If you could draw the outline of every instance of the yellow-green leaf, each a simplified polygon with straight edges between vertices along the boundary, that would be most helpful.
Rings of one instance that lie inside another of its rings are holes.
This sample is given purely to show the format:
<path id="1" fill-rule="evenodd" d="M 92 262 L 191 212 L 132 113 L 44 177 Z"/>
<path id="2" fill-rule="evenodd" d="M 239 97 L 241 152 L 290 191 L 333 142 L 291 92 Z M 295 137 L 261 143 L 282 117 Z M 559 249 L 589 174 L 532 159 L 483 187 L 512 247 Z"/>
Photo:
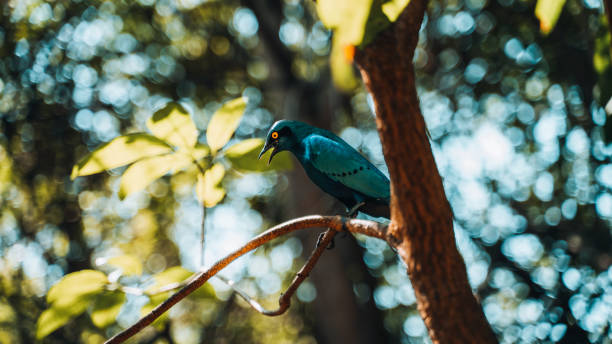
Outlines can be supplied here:
<path id="1" fill-rule="evenodd" d="M 210 150 L 204 145 L 199 145 L 189 149 L 180 149 L 176 152 L 169 154 L 143 159 L 133 164 L 125 170 L 121 178 L 119 193 L 119 198 L 123 199 L 129 195 L 145 188 L 154 181 L 170 172 L 176 173 L 186 168 L 208 154 Z"/>
<path id="2" fill-rule="evenodd" d="M 165 142 L 151 135 L 140 133 L 135 134 L 130 134 L 118 137 L 90 153 L 78 162 L 73 168 L 71 175 L 71 179 L 81 176 L 89 175 L 128 164 L 143 158 L 171 152 L 172 148 Z"/>
<path id="3" fill-rule="evenodd" d="M 401 13 L 405 7 L 409 4 L 410 0 L 390 0 L 382 5 L 382 12 L 386 15 L 390 22 L 394 22 Z"/>
<path id="4" fill-rule="evenodd" d="M 208 125 L 206 133 L 208 145 L 213 152 L 217 151 L 225 145 L 230 139 L 238 126 L 244 112 L 246 105 L 245 99 L 241 97 L 227 102 L 219 109 L 214 113 Z"/>
<path id="5" fill-rule="evenodd" d="M 52 307 L 42 312 L 37 321 L 36 338 L 41 339 L 45 337 L 57 329 L 64 325 L 73 318 L 84 312 L 88 306 L 93 300 L 92 298 L 84 297 L 76 298 L 71 305 L 64 307 Z"/>
<path id="6" fill-rule="evenodd" d="M 157 274 L 153 276 L 155 282 L 146 289 L 144 293 L 151 294 L 156 293 L 159 289 L 171 284 L 183 282 L 186 279 L 193 275 L 194 273 L 180 266 L 176 266 L 168 269 Z"/>
<path id="7" fill-rule="evenodd" d="M 348 60 L 344 52 L 347 46 L 342 44 L 341 40 L 334 37 L 332 40 L 332 47 L 330 57 L 330 65 L 333 82 L 340 90 L 349 91 L 358 86 L 358 80 L 354 72 L 352 61 Z"/>
<path id="8" fill-rule="evenodd" d="M 566 0 L 538 0 L 536 5 L 535 12 L 536 17 L 540 20 L 540 29 L 543 34 L 547 34 L 550 33 L 556 24 Z"/>
<path id="9" fill-rule="evenodd" d="M 84 295 L 101 292 L 108 281 L 107 276 L 102 272 L 94 270 L 83 270 L 65 275 L 58 283 L 51 287 L 47 295 L 47 302 L 51 304 L 56 304 L 63 305 L 68 304 L 74 299 Z"/>
<path id="10" fill-rule="evenodd" d="M 135 257 L 131 255 L 121 255 L 108 259 L 107 264 L 115 266 L 121 268 L 122 274 L 127 276 L 132 275 L 138 275 L 142 274 L 142 263 Z"/>
<path id="11" fill-rule="evenodd" d="M 206 171 L 204 175 L 198 173 L 198 178 L 196 188 L 196 192 L 199 201 L 207 207 L 212 207 L 219 203 L 225 197 L 225 190 L 219 186 L 225 174 L 225 168 L 219 163 L 217 163 Z"/>
<path id="12" fill-rule="evenodd" d="M 147 122 L 147 126 L 155 136 L 164 140 L 176 146 L 188 148 L 192 147 L 196 144 L 198 133 L 195 124 L 186 110 L 180 104 L 171 102 L 161 109 L 156 112 Z"/>
<path id="13" fill-rule="evenodd" d="M 355 46 L 359 46 L 363 38 L 367 21 L 371 10 L 373 0 L 319 0 L 317 3 L 317 12 L 323 24 L 329 28 L 334 28 L 335 39 L 339 39 L 341 45 L 351 44 Z"/>
<path id="14" fill-rule="evenodd" d="M 141 160 L 133 164 L 125 170 L 120 180 L 119 198 L 122 199 L 133 193 L 141 190 L 157 179 L 163 176 L 172 170 L 173 166 L 174 158 L 173 154 L 153 157 Z"/>
<path id="15" fill-rule="evenodd" d="M 267 164 L 268 161 L 267 154 L 260 159 L 257 158 L 264 145 L 264 140 L 257 138 L 243 140 L 233 145 L 226 150 L 224 155 L 231 163 L 235 169 L 243 171 L 256 171 L 279 170 L 286 170 L 292 168 L 292 162 L 289 154 L 281 152 L 274 157 L 270 165 Z"/>
<path id="16" fill-rule="evenodd" d="M 97 295 L 103 292 L 104 286 L 107 282 L 107 278 L 105 274 L 99 271 L 91 270 L 81 270 L 64 276 L 58 283 L 51 287 L 47 295 L 47 301 L 50 305 L 50 308 L 44 311 L 38 319 L 37 324 L 36 337 L 39 339 L 43 338 L 65 324 L 71 319 L 84 312 L 87 307 L 92 303 Z"/>
<path id="17" fill-rule="evenodd" d="M 104 328 L 114 323 L 126 299 L 125 293 L 115 291 L 113 292 L 106 292 L 96 297 L 94 303 L 91 315 L 92 322 L 99 328 Z"/>

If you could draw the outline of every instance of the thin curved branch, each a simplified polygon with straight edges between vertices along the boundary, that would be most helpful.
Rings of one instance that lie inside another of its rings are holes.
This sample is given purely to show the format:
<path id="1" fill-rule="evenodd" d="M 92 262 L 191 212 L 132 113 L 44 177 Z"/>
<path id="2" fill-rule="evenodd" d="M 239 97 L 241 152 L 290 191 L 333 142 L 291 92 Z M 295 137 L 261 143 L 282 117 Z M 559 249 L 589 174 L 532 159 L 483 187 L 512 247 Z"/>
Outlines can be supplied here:
<path id="1" fill-rule="evenodd" d="M 268 316 L 276 316 L 284 314 L 290 305 L 290 299 L 302 283 L 309 275 L 320 257 L 325 250 L 332 241 L 337 232 L 329 228 L 324 234 L 320 241 L 313 251 L 305 264 L 296 274 L 290 285 L 284 293 L 282 293 L 279 299 L 279 308 L 272 310 L 266 310 L 262 305 L 247 294 L 235 286 L 235 282 L 222 276 L 215 276 L 231 287 L 235 293 L 245 300 L 253 309 L 262 314 Z"/>
<path id="2" fill-rule="evenodd" d="M 140 319 L 133 325 L 109 339 L 106 343 L 111 344 L 121 343 L 128 339 L 150 324 L 175 304 L 196 290 L 212 277 L 236 259 L 274 239 L 292 232 L 303 229 L 326 227 L 336 232 L 347 231 L 381 239 L 387 241 L 387 226 L 377 222 L 358 219 L 349 219 L 339 216 L 325 216 L 313 215 L 294 219 L 278 225 L 262 233 L 238 249 L 218 261 L 206 271 L 200 272 L 184 287 L 155 308 L 151 312 Z"/>

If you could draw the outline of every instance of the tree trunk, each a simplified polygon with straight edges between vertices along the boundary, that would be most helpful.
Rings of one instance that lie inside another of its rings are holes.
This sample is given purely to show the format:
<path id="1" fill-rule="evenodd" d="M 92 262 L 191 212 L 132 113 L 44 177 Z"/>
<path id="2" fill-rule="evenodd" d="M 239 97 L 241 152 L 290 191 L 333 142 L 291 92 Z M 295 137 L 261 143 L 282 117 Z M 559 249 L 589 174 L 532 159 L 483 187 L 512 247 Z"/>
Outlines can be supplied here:
<path id="1" fill-rule="evenodd" d="M 396 247 L 401 258 L 407 266 L 416 295 L 418 309 L 428 329 L 430 337 L 434 343 L 495 343 L 496 338 L 471 290 L 468 280 L 465 265 L 457 249 L 452 226 L 452 212 L 445 195 L 441 179 L 434 160 L 417 96 L 412 61 L 426 4 L 425 0 L 412 0 L 394 24 L 379 34 L 375 40 L 365 48 L 356 52 L 355 58 L 366 86 L 373 98 L 377 117 L 377 125 L 391 181 L 391 205 L 390 244 Z"/>

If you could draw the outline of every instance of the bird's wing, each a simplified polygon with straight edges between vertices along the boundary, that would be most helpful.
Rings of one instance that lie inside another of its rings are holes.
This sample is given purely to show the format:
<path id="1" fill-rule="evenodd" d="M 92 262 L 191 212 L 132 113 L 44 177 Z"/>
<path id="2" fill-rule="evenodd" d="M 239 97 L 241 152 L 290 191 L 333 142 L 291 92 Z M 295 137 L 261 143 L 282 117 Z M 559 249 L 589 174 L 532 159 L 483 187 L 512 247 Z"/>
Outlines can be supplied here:
<path id="1" fill-rule="evenodd" d="M 344 142 L 339 142 L 330 138 L 320 135 L 313 134 L 306 138 L 310 157 L 314 167 L 333 180 L 342 184 L 369 197 L 375 198 L 388 199 L 390 196 L 390 187 L 388 178 L 351 146 Z"/>

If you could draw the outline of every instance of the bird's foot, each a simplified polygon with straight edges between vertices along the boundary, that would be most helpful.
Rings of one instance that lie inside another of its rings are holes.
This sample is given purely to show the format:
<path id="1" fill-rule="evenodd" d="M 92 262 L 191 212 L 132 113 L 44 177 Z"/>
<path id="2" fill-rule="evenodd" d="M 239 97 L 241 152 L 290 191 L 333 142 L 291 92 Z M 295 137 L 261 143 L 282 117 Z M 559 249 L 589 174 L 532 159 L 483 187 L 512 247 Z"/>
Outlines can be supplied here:
<path id="1" fill-rule="evenodd" d="M 325 232 L 319 234 L 316 245 L 317 249 L 320 246 L 322 241 L 325 234 Z M 335 246 L 335 238 L 332 238 L 327 248 L 329 250 L 334 248 Z"/>
<path id="2" fill-rule="evenodd" d="M 366 204 L 365 202 L 361 202 L 357 204 L 350 209 L 347 214 L 347 217 L 352 218 L 356 217 L 359 209 Z"/>

